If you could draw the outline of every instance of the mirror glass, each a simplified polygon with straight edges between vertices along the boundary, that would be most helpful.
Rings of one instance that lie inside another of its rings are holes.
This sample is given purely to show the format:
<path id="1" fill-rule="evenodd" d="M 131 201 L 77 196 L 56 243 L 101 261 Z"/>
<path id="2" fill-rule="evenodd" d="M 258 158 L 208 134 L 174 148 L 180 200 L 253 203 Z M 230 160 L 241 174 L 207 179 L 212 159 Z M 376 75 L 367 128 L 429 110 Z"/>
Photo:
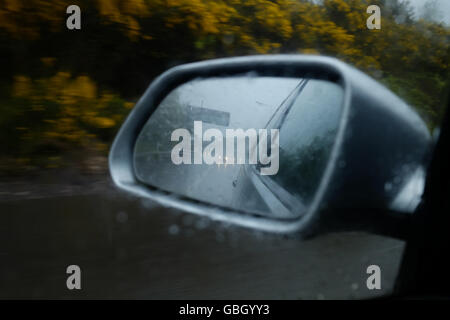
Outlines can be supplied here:
<path id="1" fill-rule="evenodd" d="M 144 184 L 170 192 L 176 195 L 243 212 L 281 219 L 297 218 L 306 212 L 319 186 L 329 158 L 339 125 L 343 99 L 343 90 L 339 84 L 325 80 L 260 76 L 251 73 L 232 77 L 199 78 L 181 85 L 168 94 L 147 121 L 136 142 L 134 153 L 134 166 L 137 179 Z"/>

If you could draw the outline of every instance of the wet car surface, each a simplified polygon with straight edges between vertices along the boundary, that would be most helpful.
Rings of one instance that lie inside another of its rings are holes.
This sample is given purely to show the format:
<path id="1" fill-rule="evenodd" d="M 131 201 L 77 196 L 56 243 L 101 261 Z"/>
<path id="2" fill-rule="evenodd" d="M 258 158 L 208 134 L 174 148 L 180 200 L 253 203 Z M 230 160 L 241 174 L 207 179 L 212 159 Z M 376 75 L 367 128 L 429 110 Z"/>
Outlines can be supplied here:
<path id="1" fill-rule="evenodd" d="M 36 199 L 1 201 L 0 209 L 0 298 L 116 298 L 227 299 L 278 299 L 365 298 L 388 294 L 392 289 L 404 246 L 403 241 L 361 233 L 342 233 L 330 234 L 307 240 L 270 235 L 216 223 L 171 209 L 160 207 L 153 202 L 116 193 L 111 185 L 110 190 L 84 195 L 58 196 Z M 371 264 L 380 265 L 382 272 L 382 290 L 366 290 L 366 268 Z M 66 287 L 66 268 L 71 264 L 80 265 L 82 276 L 82 290 L 69 291 Z"/>

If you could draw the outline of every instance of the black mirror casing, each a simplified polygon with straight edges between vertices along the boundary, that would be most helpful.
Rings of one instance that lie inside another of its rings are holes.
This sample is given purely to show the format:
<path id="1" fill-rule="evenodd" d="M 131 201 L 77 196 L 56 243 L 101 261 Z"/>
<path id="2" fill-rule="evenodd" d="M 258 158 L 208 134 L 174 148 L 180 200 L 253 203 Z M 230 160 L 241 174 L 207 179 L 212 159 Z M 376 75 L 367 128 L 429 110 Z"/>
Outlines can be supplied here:
<path id="1" fill-rule="evenodd" d="M 182 65 L 172 68 L 154 80 L 129 115 L 118 133 L 110 151 L 109 164 L 112 179 L 119 188 L 137 195 L 153 199 L 159 203 L 209 217 L 213 219 L 265 231 L 282 233 L 297 232 L 302 235 L 315 234 L 324 231 L 343 229 L 360 229 L 385 234 L 389 228 L 396 237 L 397 221 L 402 221 L 408 214 L 399 214 L 390 208 L 392 203 L 409 179 L 412 171 L 425 166 L 431 139 L 426 125 L 412 109 L 382 85 L 358 70 L 333 58 L 319 56 L 297 55 L 268 55 L 219 59 Z M 253 71 L 260 75 L 325 79 L 340 84 L 344 90 L 344 102 L 338 131 L 329 161 L 314 199 L 307 213 L 300 218 L 291 220 L 280 220 L 242 213 L 185 198 L 177 197 L 156 188 L 142 184 L 136 177 L 133 166 L 133 153 L 136 140 L 147 120 L 166 95 L 177 86 L 195 78 L 241 74 Z"/>

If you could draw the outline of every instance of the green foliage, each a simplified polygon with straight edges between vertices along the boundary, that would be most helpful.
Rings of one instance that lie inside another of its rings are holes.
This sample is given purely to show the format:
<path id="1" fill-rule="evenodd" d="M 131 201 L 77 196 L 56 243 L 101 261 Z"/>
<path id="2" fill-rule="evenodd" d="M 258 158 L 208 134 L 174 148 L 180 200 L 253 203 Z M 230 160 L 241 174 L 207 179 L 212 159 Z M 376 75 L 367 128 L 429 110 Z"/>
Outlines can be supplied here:
<path id="1" fill-rule="evenodd" d="M 427 123 L 431 131 L 441 123 L 444 113 L 447 85 L 446 81 L 437 74 L 423 73 L 412 73 L 405 73 L 402 77 L 392 76 L 388 76 L 383 79 L 384 84 L 401 97 L 403 97 L 406 102 L 415 107 L 418 112 Z"/>

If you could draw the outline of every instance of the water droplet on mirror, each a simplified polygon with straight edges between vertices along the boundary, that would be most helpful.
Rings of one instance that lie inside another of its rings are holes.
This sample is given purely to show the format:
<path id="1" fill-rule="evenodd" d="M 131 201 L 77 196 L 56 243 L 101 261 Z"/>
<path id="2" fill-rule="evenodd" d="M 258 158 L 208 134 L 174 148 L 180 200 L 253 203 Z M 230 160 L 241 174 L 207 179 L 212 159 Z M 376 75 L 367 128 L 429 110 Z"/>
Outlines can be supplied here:
<path id="1" fill-rule="evenodd" d="M 189 226 L 193 224 L 193 217 L 190 215 L 185 215 L 187 216 L 183 217 L 183 221 L 184 225 Z"/>
<path id="2" fill-rule="evenodd" d="M 209 220 L 207 219 L 202 218 L 197 221 L 195 225 L 197 229 L 202 230 L 200 229 L 205 229 L 209 224 Z"/>
<path id="3" fill-rule="evenodd" d="M 227 45 L 231 45 L 234 41 L 234 35 L 232 34 L 227 34 L 223 36 L 222 41 Z"/>
<path id="4" fill-rule="evenodd" d="M 120 223 L 124 223 L 128 220 L 128 216 L 126 212 L 120 211 L 122 212 L 119 212 L 116 216 L 116 220 Z"/>
<path id="5" fill-rule="evenodd" d="M 176 224 L 172 225 L 171 225 L 168 230 L 169 232 L 169 234 L 173 235 L 177 235 L 179 233 L 180 229 L 178 226 L 179 225 L 174 225 Z"/>
<path id="6" fill-rule="evenodd" d="M 143 199 L 141 202 L 144 207 L 148 209 L 151 209 L 157 206 L 156 202 L 152 201 L 153 200 Z"/>
<path id="7" fill-rule="evenodd" d="M 225 240 L 225 235 L 221 232 L 216 232 L 216 240 L 219 242 L 224 242 Z"/>
<path id="8" fill-rule="evenodd" d="M 385 183 L 384 187 L 385 191 L 391 191 L 393 186 L 392 187 L 392 183 L 388 182 L 386 183 Z"/>

